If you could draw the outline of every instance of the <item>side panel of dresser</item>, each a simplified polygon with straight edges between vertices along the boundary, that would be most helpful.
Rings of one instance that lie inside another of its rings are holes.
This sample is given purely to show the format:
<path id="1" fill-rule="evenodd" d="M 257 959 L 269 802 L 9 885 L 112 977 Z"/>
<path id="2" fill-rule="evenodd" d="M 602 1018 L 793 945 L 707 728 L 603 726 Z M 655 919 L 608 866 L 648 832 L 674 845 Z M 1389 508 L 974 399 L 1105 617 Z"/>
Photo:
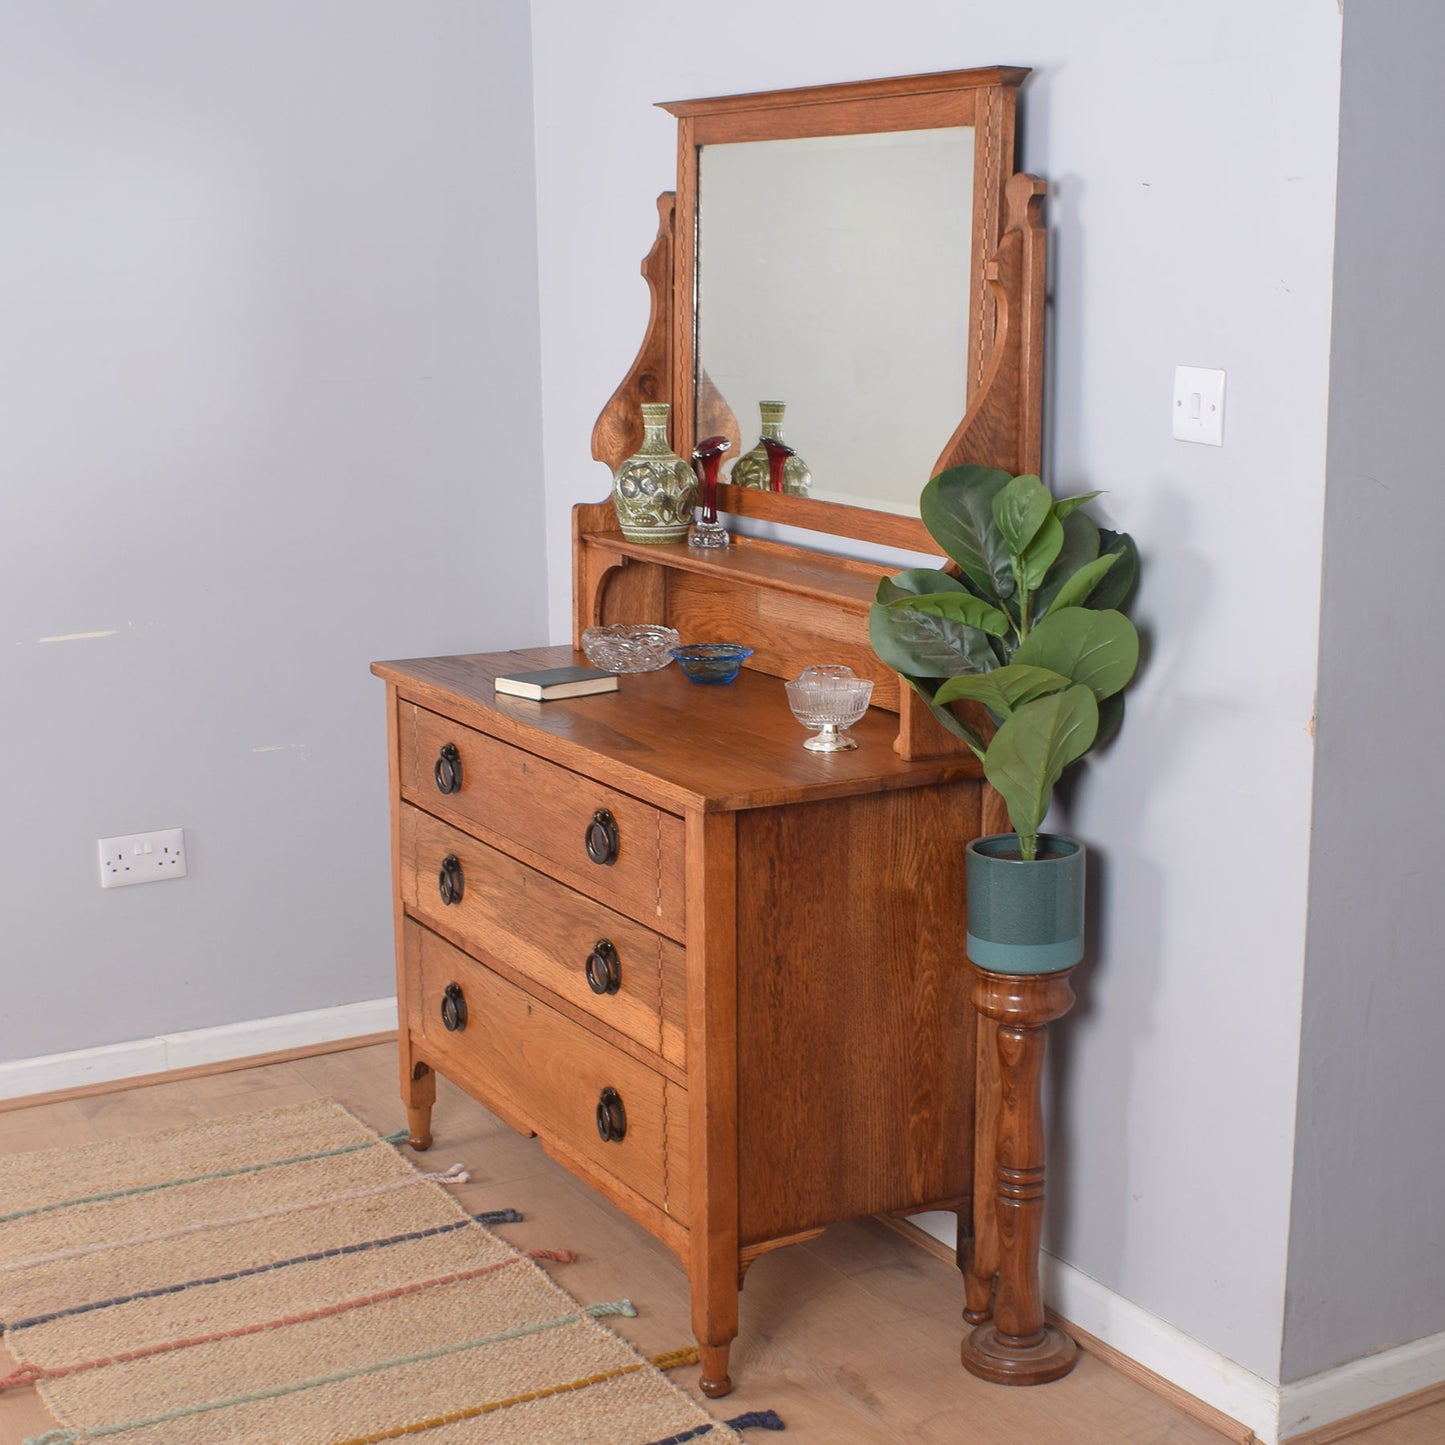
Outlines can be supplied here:
<path id="1" fill-rule="evenodd" d="M 976 1035 L 964 949 L 964 845 L 978 833 L 981 788 L 971 781 L 749 811 L 739 816 L 737 1035 L 740 1060 L 740 1240 L 746 1254 L 836 1221 L 877 1214 L 952 1208 L 960 1214 L 960 1239 L 969 1237 L 973 1173 Z"/>

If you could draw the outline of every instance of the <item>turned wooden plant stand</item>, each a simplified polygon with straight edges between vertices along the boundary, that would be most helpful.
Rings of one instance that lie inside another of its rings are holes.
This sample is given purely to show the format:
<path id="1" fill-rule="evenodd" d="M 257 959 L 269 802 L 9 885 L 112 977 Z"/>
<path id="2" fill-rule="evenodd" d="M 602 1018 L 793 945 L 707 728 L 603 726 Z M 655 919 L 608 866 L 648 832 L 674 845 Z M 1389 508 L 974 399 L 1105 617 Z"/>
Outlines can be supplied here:
<path id="1" fill-rule="evenodd" d="M 996 1163 L 995 1197 L 998 1270 L 991 1321 L 986 1301 L 965 1310 L 965 1319 L 976 1326 L 962 1344 L 962 1364 L 974 1375 L 996 1383 L 1018 1385 L 1045 1383 L 1067 1374 L 1076 1361 L 1076 1344 L 1066 1333 L 1045 1321 L 1039 1277 L 1039 1250 L 1043 1219 L 1045 1158 L 1040 1089 L 1048 1023 L 1066 1013 L 1074 1001 L 1069 970 L 1043 975 L 1009 975 L 989 972 L 973 964 L 973 1003 L 982 1015 L 995 1022 L 999 1078 L 999 1114 L 994 1155 Z"/>

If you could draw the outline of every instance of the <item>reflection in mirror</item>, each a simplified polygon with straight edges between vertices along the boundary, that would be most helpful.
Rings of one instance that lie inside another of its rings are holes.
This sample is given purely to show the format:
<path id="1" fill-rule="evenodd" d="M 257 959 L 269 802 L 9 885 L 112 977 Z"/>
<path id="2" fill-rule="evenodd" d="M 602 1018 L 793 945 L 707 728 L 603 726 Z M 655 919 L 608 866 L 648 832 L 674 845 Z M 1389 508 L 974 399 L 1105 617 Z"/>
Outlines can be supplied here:
<path id="1" fill-rule="evenodd" d="M 698 192 L 696 433 L 730 431 L 737 456 L 758 441 L 760 402 L 786 402 L 783 437 L 808 463 L 812 497 L 916 516 L 918 495 L 966 407 L 972 265 L 974 129 L 957 126 L 922 130 L 705 145 L 700 150 Z"/>

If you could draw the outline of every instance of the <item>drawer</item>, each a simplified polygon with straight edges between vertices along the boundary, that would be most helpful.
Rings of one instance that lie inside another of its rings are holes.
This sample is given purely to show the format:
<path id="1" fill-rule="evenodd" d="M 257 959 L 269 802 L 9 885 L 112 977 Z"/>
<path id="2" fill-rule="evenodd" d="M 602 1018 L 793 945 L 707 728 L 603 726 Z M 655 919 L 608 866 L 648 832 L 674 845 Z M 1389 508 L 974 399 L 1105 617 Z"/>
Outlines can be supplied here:
<path id="1" fill-rule="evenodd" d="M 680 940 L 684 937 L 683 830 L 682 819 L 513 746 L 408 703 L 401 704 L 399 722 L 401 791 L 403 798 L 510 851 L 524 849 L 528 860 L 575 888 Z M 597 862 L 588 856 L 588 832 L 599 813 L 609 814 L 615 831 L 615 849 L 609 861 Z M 459 772 L 459 785 L 443 793 L 438 778 L 449 783 Z M 455 749 L 455 762 L 439 763 L 444 749 Z"/>
<path id="2" fill-rule="evenodd" d="M 682 995 L 685 989 L 685 953 L 681 946 L 417 808 L 402 804 L 399 817 L 399 882 L 406 911 L 456 939 L 482 961 L 519 973 L 677 1065 L 685 1067 Z"/>
<path id="3" fill-rule="evenodd" d="M 405 924 L 407 1030 L 422 1039 L 422 1051 L 442 1072 L 509 1119 L 563 1145 L 685 1225 L 687 1216 L 687 1183 L 683 1175 L 669 1192 L 668 1145 L 672 1139 L 685 1158 L 686 1114 L 670 1117 L 664 1078 L 503 979 L 412 920 Z M 442 1014 L 449 988 L 466 1011 L 463 1026 L 449 1031 Z M 606 1090 L 616 1095 L 606 1112 L 613 1138 L 604 1139 L 597 1123 Z M 625 1130 L 611 1128 L 625 1119 Z"/>

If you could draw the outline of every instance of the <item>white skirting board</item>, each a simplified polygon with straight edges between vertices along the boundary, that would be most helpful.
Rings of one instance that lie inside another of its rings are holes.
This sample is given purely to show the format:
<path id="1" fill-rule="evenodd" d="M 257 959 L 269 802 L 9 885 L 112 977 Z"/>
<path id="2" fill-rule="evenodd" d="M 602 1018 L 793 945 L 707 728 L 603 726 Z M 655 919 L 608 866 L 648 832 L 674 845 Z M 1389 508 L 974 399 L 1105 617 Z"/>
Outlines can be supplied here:
<path id="1" fill-rule="evenodd" d="M 340 1006 L 146 1038 L 94 1048 L 0 1063 L 0 1100 L 47 1093 L 312 1046 L 394 1030 L 397 1025 L 397 1005 L 395 996 Z"/>
<path id="2" fill-rule="evenodd" d="M 1065 1319 L 1216 1410 L 1250 1428 L 1262 1445 L 1273 1445 L 1445 1382 L 1445 1332 L 1380 1351 L 1285 1386 L 1269 1382 L 1133 1303 L 1067 1263 L 1045 1252 L 1041 1261 L 1041 1282 L 1046 1305 Z M 915 1221 L 952 1247 L 952 1215 L 919 1216 Z"/>

